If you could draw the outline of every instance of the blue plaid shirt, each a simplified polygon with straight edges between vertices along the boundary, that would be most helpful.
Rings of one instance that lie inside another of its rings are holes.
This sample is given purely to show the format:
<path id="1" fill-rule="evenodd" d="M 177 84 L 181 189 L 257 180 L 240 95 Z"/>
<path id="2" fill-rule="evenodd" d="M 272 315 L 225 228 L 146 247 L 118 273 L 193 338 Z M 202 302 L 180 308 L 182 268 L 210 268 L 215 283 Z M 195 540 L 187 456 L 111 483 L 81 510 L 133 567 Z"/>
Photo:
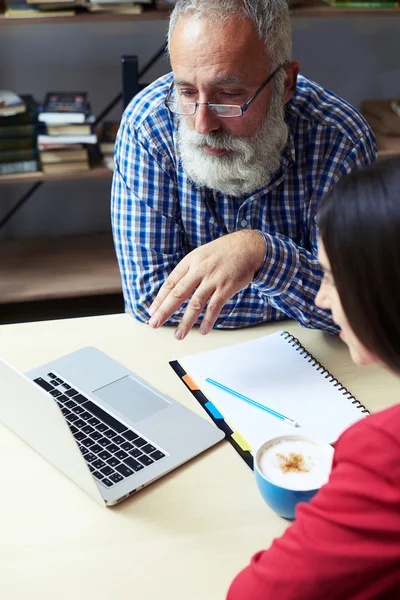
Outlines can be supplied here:
<path id="1" fill-rule="evenodd" d="M 317 259 L 317 230 L 315 217 L 319 201 L 343 175 L 376 161 L 376 145 L 374 137 L 365 121 L 349 104 L 305 77 L 299 75 L 297 91 L 286 106 L 286 121 L 289 127 L 288 143 L 282 157 L 280 168 L 268 185 L 243 199 L 225 196 L 206 188 L 197 188 L 185 175 L 176 150 L 176 122 L 163 103 L 172 81 L 170 72 L 153 83 L 134 98 L 125 111 L 115 145 L 116 168 L 112 188 L 112 224 L 117 256 L 121 273 L 126 310 L 140 320 L 147 321 L 149 317 L 147 310 L 165 280 L 182 258 L 192 250 L 215 239 L 243 228 L 259 230 L 264 236 L 267 250 L 263 265 L 253 282 L 229 300 L 222 310 L 215 324 L 216 328 L 236 328 L 286 317 L 294 318 L 304 326 L 336 331 L 329 313 L 315 307 L 314 300 L 320 284 L 321 272 Z M 179 323 L 186 306 L 186 302 L 167 323 Z"/>

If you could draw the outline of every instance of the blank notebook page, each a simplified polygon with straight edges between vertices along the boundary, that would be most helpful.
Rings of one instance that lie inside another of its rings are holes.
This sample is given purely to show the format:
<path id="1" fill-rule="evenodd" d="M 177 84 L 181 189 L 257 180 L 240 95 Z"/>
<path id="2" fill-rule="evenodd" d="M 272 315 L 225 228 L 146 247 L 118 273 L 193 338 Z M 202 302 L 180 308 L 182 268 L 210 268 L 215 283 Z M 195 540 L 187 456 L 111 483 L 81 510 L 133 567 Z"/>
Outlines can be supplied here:
<path id="1" fill-rule="evenodd" d="M 186 357 L 178 361 L 209 400 L 216 406 L 233 430 L 240 432 L 255 452 L 263 442 L 277 436 L 291 434 L 302 435 L 330 443 L 334 442 L 347 427 L 367 414 L 366 410 L 326 371 L 286 332 L 279 332 L 251 341 Z M 262 410 L 249 404 L 206 382 L 208 377 L 298 422 L 300 427 L 293 427 Z"/>

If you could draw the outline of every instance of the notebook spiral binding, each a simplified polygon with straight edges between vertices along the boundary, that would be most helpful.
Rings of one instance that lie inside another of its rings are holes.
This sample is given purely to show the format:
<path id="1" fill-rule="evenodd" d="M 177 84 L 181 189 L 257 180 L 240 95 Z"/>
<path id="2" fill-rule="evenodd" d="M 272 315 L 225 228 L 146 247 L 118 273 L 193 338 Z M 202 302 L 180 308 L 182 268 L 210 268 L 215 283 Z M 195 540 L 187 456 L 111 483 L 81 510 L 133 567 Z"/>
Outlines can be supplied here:
<path id="1" fill-rule="evenodd" d="M 285 330 L 281 335 L 286 340 L 295 348 L 297 352 L 300 352 L 300 356 L 303 356 L 310 363 L 331 383 L 346 397 L 360 410 L 364 413 L 370 414 L 369 413 L 368 409 L 355 398 L 327 369 L 312 355 L 308 352 L 298 339 Z"/>

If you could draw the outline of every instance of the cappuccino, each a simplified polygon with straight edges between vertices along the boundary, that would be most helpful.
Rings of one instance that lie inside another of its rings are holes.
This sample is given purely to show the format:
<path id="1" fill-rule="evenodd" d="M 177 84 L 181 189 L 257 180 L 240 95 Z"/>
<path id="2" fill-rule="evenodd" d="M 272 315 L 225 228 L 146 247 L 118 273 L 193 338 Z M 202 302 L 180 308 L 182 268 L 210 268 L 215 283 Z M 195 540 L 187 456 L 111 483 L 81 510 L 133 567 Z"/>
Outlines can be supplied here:
<path id="1" fill-rule="evenodd" d="M 328 481 L 332 465 L 333 449 L 329 444 L 323 444 L 299 437 L 283 437 L 264 446 L 258 454 L 257 459 L 257 466 L 264 477 L 272 483 L 280 487 L 291 490 L 298 491 L 318 489 Z"/>

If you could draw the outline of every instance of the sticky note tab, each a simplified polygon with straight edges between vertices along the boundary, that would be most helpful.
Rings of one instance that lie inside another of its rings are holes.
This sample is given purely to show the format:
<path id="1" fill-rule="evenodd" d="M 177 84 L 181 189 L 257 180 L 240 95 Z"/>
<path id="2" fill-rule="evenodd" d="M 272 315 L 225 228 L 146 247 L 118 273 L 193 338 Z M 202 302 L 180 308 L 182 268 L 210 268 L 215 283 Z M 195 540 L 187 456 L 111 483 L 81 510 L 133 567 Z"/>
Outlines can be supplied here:
<path id="1" fill-rule="evenodd" d="M 212 402 L 208 401 L 205 405 L 205 407 L 212 415 L 215 419 L 220 419 L 224 420 L 224 417 Z"/>
<path id="2" fill-rule="evenodd" d="M 198 387 L 190 377 L 190 376 L 186 374 L 182 378 L 191 391 L 194 391 L 199 389 Z"/>
<path id="3" fill-rule="evenodd" d="M 252 447 L 242 435 L 237 431 L 236 431 L 232 434 L 231 438 L 239 445 L 242 450 L 247 451 L 251 451 Z"/>

